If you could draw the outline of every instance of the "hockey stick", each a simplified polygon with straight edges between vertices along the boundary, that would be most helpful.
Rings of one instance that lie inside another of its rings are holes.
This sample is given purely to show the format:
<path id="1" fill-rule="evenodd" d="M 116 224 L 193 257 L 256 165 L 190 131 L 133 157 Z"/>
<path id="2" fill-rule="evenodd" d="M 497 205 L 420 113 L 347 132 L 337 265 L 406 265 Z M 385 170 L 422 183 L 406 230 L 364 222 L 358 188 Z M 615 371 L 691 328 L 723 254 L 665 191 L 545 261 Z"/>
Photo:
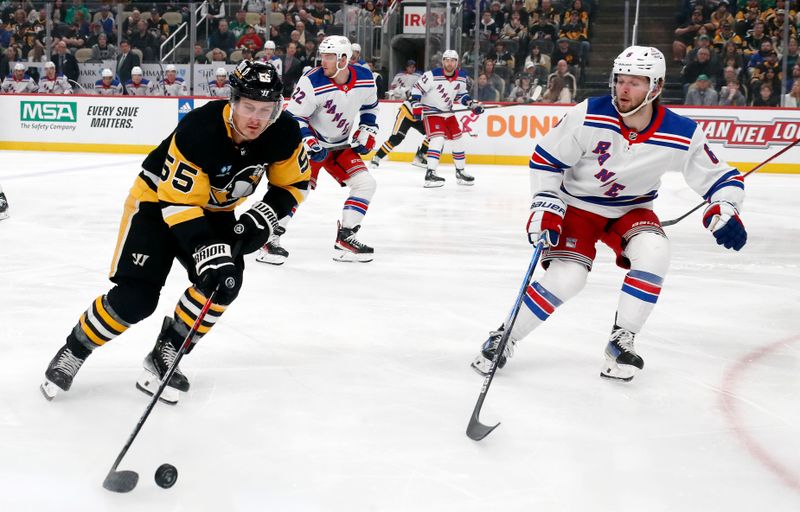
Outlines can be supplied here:
<path id="1" fill-rule="evenodd" d="M 784 153 L 793 147 L 800 143 L 800 137 L 790 144 L 771 156 L 770 157 L 754 167 L 749 171 L 743 175 L 743 179 Z M 662 222 L 662 227 L 667 227 L 676 224 L 696 211 L 709 202 L 707 201 L 703 201 L 682 215 L 674 219 Z"/>
<path id="2" fill-rule="evenodd" d="M 152 397 L 148 405 L 116 459 L 103 482 L 103 487 L 108 490 L 119 493 L 127 493 L 134 489 L 138 483 L 139 475 L 133 470 L 117 470 L 121 461 L 131 446 L 162 394 L 169 381 L 177 369 L 179 364 L 212 304 L 216 293 L 216 289 L 209 296 L 193 325 L 187 334 L 167 372 L 161 380 L 159 387 Z M 232 251 L 232 255 L 237 255 L 241 247 L 241 241 L 236 243 Z"/>
<path id="3" fill-rule="evenodd" d="M 494 430 L 500 423 L 490 426 L 481 423 L 479 417 L 483 404 L 497 369 L 498 362 L 506 346 L 522 304 L 526 291 L 537 265 L 544 247 L 544 240 L 541 236 L 537 243 L 519 293 L 500 341 L 495 352 L 489 372 L 485 378 L 476 404 L 469 422 L 466 433 L 469 438 L 476 441 L 482 440 Z"/>
<path id="4" fill-rule="evenodd" d="M 445 115 L 463 113 L 468 112 L 472 112 L 472 110 L 468 108 L 460 109 L 441 112 L 434 112 L 422 113 L 423 117 L 434 115 Z M 506 108 L 520 106 L 531 105 L 528 103 L 515 103 L 511 104 L 495 105 L 483 106 L 483 110 L 501 108 Z M 534 93 L 536 92 L 534 89 Z"/>

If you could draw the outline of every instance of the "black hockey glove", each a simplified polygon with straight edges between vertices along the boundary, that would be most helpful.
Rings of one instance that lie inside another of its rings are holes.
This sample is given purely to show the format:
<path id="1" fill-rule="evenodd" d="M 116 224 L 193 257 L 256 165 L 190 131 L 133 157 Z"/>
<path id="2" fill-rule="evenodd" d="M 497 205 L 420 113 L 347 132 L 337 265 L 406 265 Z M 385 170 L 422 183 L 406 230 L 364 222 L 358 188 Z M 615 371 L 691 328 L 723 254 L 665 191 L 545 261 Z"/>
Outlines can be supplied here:
<path id="1" fill-rule="evenodd" d="M 241 250 L 243 254 L 248 254 L 257 250 L 265 244 L 278 226 L 278 219 L 276 214 L 270 206 L 262 201 L 257 201 L 251 208 L 241 215 L 237 223 L 234 227 L 234 233 L 237 238 L 242 243 Z"/>
<path id="2" fill-rule="evenodd" d="M 207 297 L 216 290 L 215 303 L 222 304 L 229 304 L 236 296 L 241 286 L 241 273 L 234 263 L 230 245 L 225 243 L 212 243 L 198 246 L 193 256 L 197 278 L 195 283 L 199 290 Z"/>

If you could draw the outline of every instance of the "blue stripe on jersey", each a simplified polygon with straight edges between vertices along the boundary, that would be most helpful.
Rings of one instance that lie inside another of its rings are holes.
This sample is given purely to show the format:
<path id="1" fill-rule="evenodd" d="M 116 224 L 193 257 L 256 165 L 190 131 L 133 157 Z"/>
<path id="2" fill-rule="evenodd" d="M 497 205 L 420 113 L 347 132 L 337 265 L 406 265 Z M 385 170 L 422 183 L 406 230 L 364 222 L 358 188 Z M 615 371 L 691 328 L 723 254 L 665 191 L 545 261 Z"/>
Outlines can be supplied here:
<path id="1" fill-rule="evenodd" d="M 362 113 L 360 117 L 360 124 L 365 125 L 373 126 L 377 126 L 377 122 L 375 114 L 371 113 Z"/>
<path id="2" fill-rule="evenodd" d="M 650 191 L 646 194 L 639 196 L 598 197 L 588 196 L 579 196 L 572 194 L 562 185 L 561 190 L 571 196 L 583 201 L 594 204 L 605 206 L 628 206 L 640 204 L 653 201 L 658 195 L 657 190 Z"/>
<path id="3" fill-rule="evenodd" d="M 690 119 L 675 113 L 668 109 L 667 108 L 661 123 L 657 131 L 662 134 L 673 134 L 691 139 L 697 127 L 697 123 Z"/>
<path id="4" fill-rule="evenodd" d="M 595 128 L 607 129 L 615 132 L 621 135 L 621 130 L 617 126 L 610 124 L 599 123 L 588 121 L 584 121 L 583 125 Z"/>
<path id="5" fill-rule="evenodd" d="M 663 141 L 653 140 L 652 138 L 644 141 L 645 144 L 649 144 L 662 146 L 680 150 L 684 151 L 688 151 L 689 146 L 683 145 Z"/>
<path id="6" fill-rule="evenodd" d="M 709 200 L 712 195 L 722 188 L 729 186 L 735 186 L 744 189 L 744 182 L 734 179 L 740 175 L 739 170 L 734 169 L 726 173 L 713 184 L 702 198 Z"/>
<path id="7" fill-rule="evenodd" d="M 603 115 L 617 118 L 618 114 L 616 109 L 613 104 L 611 95 L 607 95 L 605 96 L 588 98 L 587 102 L 587 115 Z"/>
<path id="8" fill-rule="evenodd" d="M 534 151 L 544 158 L 552 164 L 557 167 L 566 168 L 570 166 L 560 161 L 546 151 L 541 145 L 537 145 Z"/>
<path id="9" fill-rule="evenodd" d="M 365 110 L 375 108 L 379 107 L 378 106 L 378 101 L 376 100 L 373 104 L 369 105 L 364 105 L 359 109 L 361 110 Z"/>
<path id="10" fill-rule="evenodd" d="M 550 172 L 562 173 L 565 172 L 561 169 L 550 166 L 541 165 L 536 163 L 531 160 L 529 163 L 529 168 L 533 169 L 542 170 Z"/>

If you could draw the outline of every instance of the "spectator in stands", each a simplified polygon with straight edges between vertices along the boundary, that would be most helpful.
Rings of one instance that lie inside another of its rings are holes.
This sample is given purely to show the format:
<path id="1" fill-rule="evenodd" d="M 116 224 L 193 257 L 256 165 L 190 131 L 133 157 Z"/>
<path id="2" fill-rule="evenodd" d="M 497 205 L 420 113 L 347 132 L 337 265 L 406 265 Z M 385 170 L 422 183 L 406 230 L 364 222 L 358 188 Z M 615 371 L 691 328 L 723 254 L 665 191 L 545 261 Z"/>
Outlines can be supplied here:
<path id="1" fill-rule="evenodd" d="M 686 55 L 686 50 L 691 46 L 698 34 L 698 32 L 703 25 L 703 9 L 695 8 L 692 12 L 692 16 L 686 23 L 675 29 L 675 39 L 672 43 L 672 59 L 676 62 L 682 62 Z"/>
<path id="2" fill-rule="evenodd" d="M 755 97 L 752 103 L 752 106 L 757 107 L 775 107 L 780 106 L 780 100 L 779 96 L 774 94 L 772 87 L 767 83 L 762 83 L 758 89 L 758 93 Z"/>
<path id="3" fill-rule="evenodd" d="M 513 12 L 509 22 L 503 28 L 500 35 L 500 39 L 514 41 L 519 44 L 521 39 L 526 35 L 527 31 L 526 26 L 522 25 L 520 14 L 517 12 Z"/>
<path id="4" fill-rule="evenodd" d="M 682 81 L 684 85 L 684 92 L 686 93 L 689 86 L 697 81 L 700 75 L 704 75 L 708 77 L 713 77 L 714 81 L 718 81 L 719 71 L 711 62 L 711 50 L 707 48 L 699 48 L 697 55 L 697 60 L 688 64 L 683 68 L 682 75 Z"/>
<path id="5" fill-rule="evenodd" d="M 759 9 L 757 5 L 757 0 L 756 0 L 756 4 L 753 8 L 749 3 L 744 12 L 743 11 L 739 11 L 736 16 L 736 21 L 734 29 L 737 34 L 744 40 L 755 28 L 755 24 L 759 21 Z"/>
<path id="6" fill-rule="evenodd" d="M 260 51 L 264 44 L 264 41 L 256 34 L 254 26 L 248 25 L 243 35 L 239 39 L 236 46 L 240 48 L 247 48 L 254 52 Z"/>
<path id="7" fill-rule="evenodd" d="M 707 34 L 703 33 L 697 37 L 691 50 L 687 53 L 686 64 L 689 64 L 697 60 L 697 53 L 702 49 L 708 49 L 712 62 L 717 60 L 717 54 L 711 44 L 711 39 Z M 700 31 L 702 32 L 706 31 L 705 27 L 701 27 Z"/>
<path id="8" fill-rule="evenodd" d="M 296 43 L 290 42 L 286 48 L 286 54 L 283 63 L 283 74 L 284 96 L 290 96 L 294 89 L 298 80 L 302 76 L 303 62 L 296 56 L 297 52 L 297 48 Z"/>
<path id="9" fill-rule="evenodd" d="M 496 0 L 492 1 L 489 7 L 489 12 L 491 16 L 494 21 L 498 31 L 504 26 L 507 21 L 506 16 L 506 12 L 502 8 L 502 4 Z"/>
<path id="10" fill-rule="evenodd" d="M 498 39 L 499 35 L 499 29 L 490 11 L 484 11 L 480 23 L 480 37 L 481 41 L 488 41 L 492 43 Z"/>
<path id="11" fill-rule="evenodd" d="M 242 0 L 242 9 L 248 12 L 255 13 L 262 13 L 265 11 L 268 0 Z"/>
<path id="12" fill-rule="evenodd" d="M 787 79 L 786 84 L 787 89 L 791 89 L 795 81 L 800 81 L 800 62 L 797 62 L 791 69 L 790 73 L 790 77 Z"/>
<path id="13" fill-rule="evenodd" d="M 45 51 L 43 44 L 36 38 L 36 34 L 31 30 L 29 30 L 24 33 L 20 47 L 20 51 L 24 60 L 29 60 L 35 62 L 42 62 Z"/>
<path id="14" fill-rule="evenodd" d="M 741 49 L 737 47 L 736 43 L 732 41 L 728 41 L 725 45 L 719 59 L 723 69 L 729 66 L 731 66 L 739 72 L 745 70 L 745 60 L 743 55 Z"/>
<path id="15" fill-rule="evenodd" d="M 53 56 L 53 60 L 56 65 L 56 72 L 65 75 L 70 80 L 77 81 L 79 76 L 80 71 L 77 61 L 73 55 L 68 51 L 66 42 L 62 40 L 55 44 L 56 54 Z"/>
<path id="16" fill-rule="evenodd" d="M 779 103 L 781 92 L 781 78 L 782 74 L 778 62 L 775 66 L 771 66 L 766 62 L 761 65 L 758 73 L 754 73 L 754 77 L 751 81 L 751 97 L 754 97 L 762 84 L 769 84 L 772 90 L 772 94 L 777 97 Z"/>
<path id="17" fill-rule="evenodd" d="M 480 73 L 478 78 L 477 101 L 484 102 L 491 102 L 498 101 L 499 97 L 499 92 L 489 81 L 485 73 Z"/>
<path id="18" fill-rule="evenodd" d="M 537 45 L 532 45 L 531 48 L 530 55 L 525 60 L 524 68 L 526 72 L 530 73 L 529 69 L 533 66 L 536 71 L 531 75 L 533 79 L 538 79 L 540 83 L 544 83 L 550 72 L 551 66 L 551 61 L 550 56 L 542 53 L 541 48 Z"/>
<path id="19" fill-rule="evenodd" d="M 513 70 L 515 62 L 514 57 L 511 53 L 506 50 L 504 41 L 498 40 L 494 46 L 494 51 L 487 54 L 485 58 L 494 60 L 495 66 L 500 67 L 500 66 L 505 67 L 510 70 Z"/>
<path id="20" fill-rule="evenodd" d="M 306 23 L 302 22 L 303 21 L 298 21 L 295 25 L 295 29 L 298 33 L 298 38 L 297 42 L 304 47 L 306 41 L 314 39 L 311 33 L 307 30 Z"/>
<path id="21" fill-rule="evenodd" d="M 733 79 L 727 82 L 722 88 L 719 94 L 719 106 L 746 106 L 747 101 L 740 84 L 737 78 L 734 77 Z"/>
<path id="22" fill-rule="evenodd" d="M 196 43 L 194 46 L 194 62 L 197 64 L 207 64 L 211 62 L 206 55 L 206 52 L 201 43 Z"/>
<path id="23" fill-rule="evenodd" d="M 227 62 L 227 56 L 225 52 L 219 48 L 215 48 L 212 50 L 211 63 L 215 64 L 219 63 L 223 63 Z"/>
<path id="24" fill-rule="evenodd" d="M 90 15 L 89 11 L 83 4 L 83 0 L 72 0 L 72 4 L 66 11 L 65 17 L 62 21 L 67 24 L 72 24 L 76 13 L 80 12 L 84 21 L 90 19 Z"/>
<path id="25" fill-rule="evenodd" d="M 309 14 L 315 19 L 315 26 L 325 32 L 327 32 L 333 23 L 333 14 L 330 10 L 326 8 L 322 0 L 314 0 L 314 6 L 310 9 Z"/>
<path id="26" fill-rule="evenodd" d="M 530 25 L 528 31 L 530 39 L 537 40 L 541 40 L 556 41 L 558 32 L 555 24 L 549 15 L 540 15 L 537 19 L 536 23 Z"/>
<path id="27" fill-rule="evenodd" d="M 135 53 L 131 52 L 131 45 L 127 40 L 123 39 L 120 43 L 119 53 L 116 58 L 116 70 L 117 76 L 122 84 L 124 84 L 131 80 L 131 74 L 133 69 L 141 65 L 140 57 Z"/>
<path id="28" fill-rule="evenodd" d="M 72 86 L 64 75 L 58 74 L 56 72 L 55 64 L 51 61 L 47 61 L 44 66 L 44 75 L 40 80 L 38 84 L 38 92 L 46 94 L 72 94 L 73 91 Z"/>
<path id="29" fill-rule="evenodd" d="M 767 38 L 761 41 L 761 46 L 759 51 L 751 55 L 747 65 L 748 73 L 752 76 L 753 72 L 760 65 L 771 55 L 776 52 L 773 49 L 771 40 Z"/>
<path id="30" fill-rule="evenodd" d="M 708 75 L 704 74 L 700 74 L 690 88 L 686 96 L 685 105 L 714 106 L 718 105 L 719 101 L 718 93 L 714 88 Z"/>
<path id="31" fill-rule="evenodd" d="M 555 71 L 548 76 L 548 90 L 552 89 L 551 84 L 554 78 L 559 77 L 564 83 L 565 87 L 569 89 L 570 97 L 569 103 L 577 94 L 577 79 L 569 70 L 568 63 L 562 59 L 557 62 Z M 559 97 L 557 96 L 551 96 L 551 100 Z M 557 91 L 560 95 L 560 90 L 556 90 Z"/>
<path id="32" fill-rule="evenodd" d="M 26 73 L 26 69 L 24 64 L 20 62 L 17 62 L 12 73 L 4 79 L 0 87 L 0 91 L 5 94 L 26 94 L 38 92 L 38 87 L 35 81 Z"/>
<path id="33" fill-rule="evenodd" d="M 12 47 L 6 47 L 2 52 L 2 56 L 0 56 L 0 77 L 6 77 L 12 73 L 13 69 L 11 63 L 19 60 L 16 48 Z"/>
<path id="34" fill-rule="evenodd" d="M 207 0 L 202 3 L 200 19 L 207 17 L 210 19 L 209 28 L 212 34 L 217 30 L 219 22 L 226 19 L 225 1 L 221 0 Z"/>
<path id="35" fill-rule="evenodd" d="M 572 103 L 572 95 L 570 90 L 563 78 L 555 74 L 553 74 L 544 93 L 542 94 L 541 101 L 545 103 Z"/>
<path id="36" fill-rule="evenodd" d="M 108 37 L 102 29 L 99 23 L 90 23 L 90 31 L 85 41 L 85 47 L 90 49 L 94 47 L 98 43 L 100 34 L 106 35 L 106 39 L 108 42 Z"/>
<path id="37" fill-rule="evenodd" d="M 65 41 L 70 49 L 79 49 L 85 47 L 85 41 L 89 34 L 89 25 L 84 20 L 82 11 L 76 11 L 73 17 L 73 22 L 70 24 L 62 27 L 63 31 L 62 40 Z"/>
<path id="38" fill-rule="evenodd" d="M 99 95 L 110 96 L 123 95 L 123 88 L 119 81 L 115 79 L 113 71 L 110 69 L 106 68 L 101 71 L 101 78 L 94 83 L 94 92 Z"/>
<path id="39" fill-rule="evenodd" d="M 112 14 L 108 5 L 102 4 L 99 9 L 100 15 L 97 22 L 101 27 L 104 33 L 109 37 L 116 32 L 116 25 L 114 16 Z"/>
<path id="40" fill-rule="evenodd" d="M 229 31 L 229 27 L 226 19 L 219 20 L 217 29 L 212 34 L 209 40 L 209 46 L 213 48 L 219 48 L 229 56 L 231 52 L 236 45 L 237 40 L 233 33 Z"/>
<path id="41" fill-rule="evenodd" d="M 570 46 L 570 40 L 563 37 L 558 39 L 558 45 L 555 47 L 551 56 L 551 62 L 556 62 L 557 64 L 560 60 L 564 60 L 568 66 L 580 66 L 581 62 L 580 57 L 576 51 Z"/>
<path id="42" fill-rule="evenodd" d="M 533 95 L 535 87 L 532 82 L 532 77 L 525 73 L 524 73 L 519 76 L 506 99 L 507 102 L 524 103 L 532 103 L 534 100 Z"/>
<path id="43" fill-rule="evenodd" d="M 317 45 L 314 39 L 308 39 L 304 46 L 304 51 L 305 59 L 304 64 L 312 67 L 316 67 L 317 53 Z"/>
<path id="44" fill-rule="evenodd" d="M 574 10 L 570 12 L 569 16 L 561 27 L 560 36 L 569 40 L 579 42 L 581 46 L 580 59 L 582 65 L 587 65 L 590 48 L 590 44 L 588 40 L 588 26 L 579 18 L 580 13 Z"/>
<path id="45" fill-rule="evenodd" d="M 766 31 L 776 42 L 776 46 L 778 46 L 782 40 L 783 36 L 783 27 L 786 17 L 784 9 L 777 9 L 774 15 L 770 16 L 765 19 Z M 791 37 L 797 37 L 797 29 L 791 22 L 788 29 Z"/>
<path id="46" fill-rule="evenodd" d="M 771 46 L 771 41 L 765 30 L 765 25 L 763 21 L 757 21 L 754 26 L 752 32 L 745 36 L 744 56 L 749 57 L 757 53 L 761 50 L 764 41 L 769 41 Z"/>
<path id="47" fill-rule="evenodd" d="M 534 12 L 535 16 L 539 18 L 544 17 L 548 19 L 554 26 L 557 33 L 560 28 L 560 25 L 562 21 L 561 16 L 562 12 L 558 7 L 554 6 L 551 0 L 541 0 L 539 7 Z"/>
<path id="48" fill-rule="evenodd" d="M 731 24 L 727 22 L 722 22 L 719 29 L 713 39 L 713 45 L 718 52 L 722 52 L 728 42 L 735 44 L 737 50 L 743 50 L 745 46 L 744 40 L 741 38 L 734 32 Z"/>
<path id="49" fill-rule="evenodd" d="M 169 24 L 162 18 L 159 10 L 155 7 L 150 10 L 150 16 L 147 20 L 148 29 L 153 35 L 155 39 L 159 41 L 159 44 L 166 40 L 170 32 Z"/>
<path id="50" fill-rule="evenodd" d="M 511 13 L 511 19 L 513 19 L 514 15 L 519 15 L 520 23 L 524 30 L 526 30 L 530 22 L 530 16 L 529 12 L 525 7 L 524 0 L 514 0 Z"/>
<path id="51" fill-rule="evenodd" d="M 798 58 L 800 50 L 798 46 L 798 41 L 796 37 L 790 37 L 788 43 L 787 64 L 787 68 L 791 69 L 798 62 Z"/>
<path id="52" fill-rule="evenodd" d="M 117 51 L 115 47 L 108 43 L 108 37 L 103 31 L 98 37 L 98 43 L 92 46 L 92 50 L 91 59 L 99 61 L 115 59 Z"/>
<path id="53" fill-rule="evenodd" d="M 234 21 L 229 22 L 228 29 L 238 41 L 245 33 L 248 24 L 246 21 L 246 13 L 242 8 L 236 12 Z"/>
<path id="54" fill-rule="evenodd" d="M 7 28 L 6 24 L 0 20 L 0 48 L 8 48 L 11 43 L 13 35 L 13 32 Z"/>
<path id="55" fill-rule="evenodd" d="M 484 60 L 483 71 L 486 76 L 488 81 L 497 91 L 500 98 L 505 94 L 506 84 L 504 79 L 495 73 L 495 64 L 494 60 L 488 58 Z"/>
<path id="56" fill-rule="evenodd" d="M 718 31 L 723 23 L 727 23 L 732 27 L 735 22 L 733 15 L 728 11 L 729 4 L 728 0 L 720 0 L 716 9 L 710 14 L 709 21 L 706 25 L 706 27 L 709 31 L 709 33 L 714 34 Z"/>
<path id="57" fill-rule="evenodd" d="M 123 38 L 130 38 L 137 30 L 138 24 L 141 19 L 141 12 L 137 9 L 133 9 L 130 16 L 125 19 L 122 24 Z"/>
<path id="58" fill-rule="evenodd" d="M 152 33 L 148 30 L 148 26 L 146 20 L 140 20 L 137 24 L 137 29 L 130 38 L 129 42 L 132 48 L 135 48 L 141 51 L 145 62 L 150 62 L 154 61 L 158 51 L 159 43 L 154 37 Z"/>
<path id="59" fill-rule="evenodd" d="M 795 81 L 791 87 L 791 91 L 784 96 L 784 101 L 783 106 L 792 108 L 796 108 L 800 107 L 800 81 Z"/>

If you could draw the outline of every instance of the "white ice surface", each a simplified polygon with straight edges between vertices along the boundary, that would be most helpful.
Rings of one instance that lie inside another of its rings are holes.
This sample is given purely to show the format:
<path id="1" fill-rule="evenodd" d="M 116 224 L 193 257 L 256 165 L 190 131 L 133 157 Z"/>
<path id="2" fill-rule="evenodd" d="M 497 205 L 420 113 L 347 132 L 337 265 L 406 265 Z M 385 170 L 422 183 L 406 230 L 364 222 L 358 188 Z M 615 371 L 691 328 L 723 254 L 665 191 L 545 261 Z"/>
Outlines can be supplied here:
<path id="1" fill-rule="evenodd" d="M 149 400 L 133 387 L 144 357 L 187 282 L 182 267 L 175 265 L 155 315 L 91 355 L 70 391 L 47 403 L 38 390 L 44 369 L 84 309 L 111 285 L 106 278 L 124 200 L 142 156 L 4 152 L 0 180 L 11 204 L 11 217 L 0 225 L 0 511 L 581 511 L 800 511 L 800 234 L 797 229 L 800 176 L 751 175 L 744 215 L 750 242 L 739 254 L 721 249 L 701 226 L 698 213 L 669 229 L 674 258 L 659 303 L 636 344 L 647 366 L 629 385 L 601 380 L 599 371 L 624 272 L 613 265 L 610 251 L 602 246 L 586 289 L 519 345 L 517 354 L 495 380 L 483 410 L 483 422 L 503 424 L 480 444 L 463 434 L 483 380 L 467 367 L 489 330 L 498 326 L 513 302 L 531 252 L 523 232 L 529 199 L 527 169 L 470 165 L 477 179 L 474 188 L 456 187 L 451 166 L 443 166 L 446 187 L 424 190 L 422 170 L 389 161 L 374 173 L 380 185 L 359 237 L 377 250 L 374 263 L 346 264 L 331 261 L 335 227 L 346 194 L 327 175 L 295 217 L 283 242 L 292 255 L 284 267 L 261 266 L 248 256 L 244 289 L 216 327 L 181 365 L 193 388 L 176 407 L 158 404 L 120 468 L 140 472 L 140 484 L 130 495 L 115 495 L 100 487 L 104 477 Z M 663 220 L 677 216 L 700 201 L 677 175 L 669 175 L 656 205 Z M 177 466 L 180 478 L 170 491 L 155 487 L 152 473 L 165 461 Z"/>

